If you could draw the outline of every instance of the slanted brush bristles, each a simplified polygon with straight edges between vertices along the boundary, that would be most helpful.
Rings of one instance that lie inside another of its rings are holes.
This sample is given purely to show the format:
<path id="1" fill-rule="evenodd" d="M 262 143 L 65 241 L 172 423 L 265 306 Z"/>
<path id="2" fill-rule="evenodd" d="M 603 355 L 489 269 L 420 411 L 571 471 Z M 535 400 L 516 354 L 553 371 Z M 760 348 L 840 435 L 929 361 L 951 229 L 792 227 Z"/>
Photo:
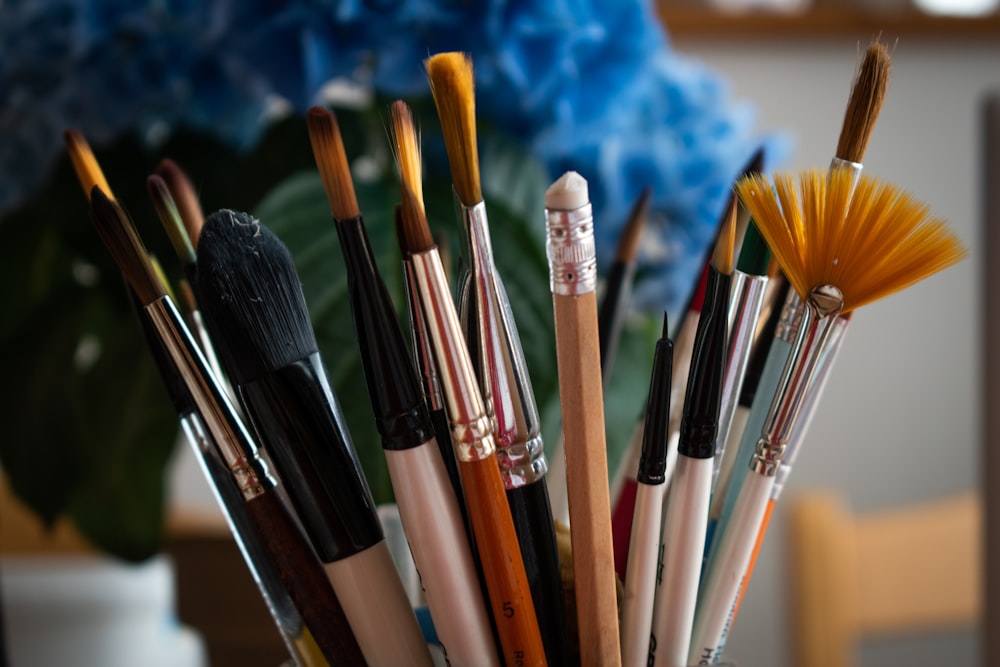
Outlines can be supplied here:
<path id="1" fill-rule="evenodd" d="M 361 216 L 350 172 L 350 167 L 343 141 L 335 115 L 331 110 L 321 107 L 311 107 L 307 113 L 307 125 L 314 156 L 333 216 L 337 220 L 347 220 Z"/>
<path id="2" fill-rule="evenodd" d="M 154 172 L 165 181 L 173 199 L 190 242 L 195 251 L 197 250 L 204 219 L 202 209 L 195 189 L 187 175 L 175 162 L 169 159 L 163 159 Z"/>
<path id="3" fill-rule="evenodd" d="M 850 162 L 861 163 L 874 127 L 884 103 L 891 67 L 891 60 L 887 48 L 877 37 L 868 47 L 856 75 L 848 102 L 835 156 Z"/>
<path id="4" fill-rule="evenodd" d="M 131 221 L 123 209 L 105 194 L 96 184 L 90 192 L 91 210 L 91 218 L 99 235 L 128 281 L 142 305 L 147 305 L 166 294 L 166 289 L 156 272 L 148 254 Z"/>
<path id="5" fill-rule="evenodd" d="M 735 239 L 737 211 L 737 199 L 734 193 L 730 198 L 724 220 L 718 236 L 711 261 L 713 266 L 720 274 L 729 275 L 733 273 L 733 266 Z"/>
<path id="6" fill-rule="evenodd" d="M 844 314 L 903 289 L 958 262 L 966 256 L 965 249 L 943 220 L 930 216 L 928 207 L 894 185 L 863 175 L 856 185 L 850 171 L 835 169 L 829 172 L 818 170 L 805 171 L 797 175 L 776 175 L 773 184 L 763 175 L 740 179 L 736 188 L 794 289 L 804 299 L 815 286 L 830 284 L 840 289 L 844 297 Z"/>
<path id="7" fill-rule="evenodd" d="M 422 196 L 422 172 L 418 137 L 410 109 L 402 101 L 392 104 L 391 113 L 391 130 L 394 150 L 401 181 L 400 223 L 397 227 L 397 234 L 401 233 L 400 242 L 405 254 L 423 252 L 436 246 L 427 222 Z"/>
<path id="8" fill-rule="evenodd" d="M 157 174 L 153 174 L 147 177 L 147 187 L 152 203 L 178 257 L 186 267 L 196 263 L 196 256 L 195 251 L 185 228 L 178 209 L 165 180 Z"/>
<path id="9" fill-rule="evenodd" d="M 449 52 L 435 55 L 425 61 L 431 89 L 442 128 L 454 187 L 460 201 L 464 206 L 473 206 L 482 201 L 476 127 L 473 66 L 471 58 L 467 55 L 459 52 Z"/>
<path id="10" fill-rule="evenodd" d="M 88 143 L 79 131 L 70 129 L 64 132 L 64 141 L 75 172 L 86 196 L 90 199 L 93 188 L 97 186 L 105 195 L 113 200 L 114 196 L 100 167 Z"/>

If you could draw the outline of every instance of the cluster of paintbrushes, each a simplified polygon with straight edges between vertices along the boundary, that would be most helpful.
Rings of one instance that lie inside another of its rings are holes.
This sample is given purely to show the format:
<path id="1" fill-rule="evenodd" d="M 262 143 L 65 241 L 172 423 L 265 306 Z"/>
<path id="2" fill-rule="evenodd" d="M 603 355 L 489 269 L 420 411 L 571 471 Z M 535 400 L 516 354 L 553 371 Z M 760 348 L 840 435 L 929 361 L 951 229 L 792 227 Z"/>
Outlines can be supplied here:
<path id="1" fill-rule="evenodd" d="M 407 539 L 420 576 L 438 645 L 451 665 L 708 665 L 717 662 L 775 500 L 853 311 L 958 261 L 964 253 L 955 238 L 919 204 L 890 185 L 860 176 L 860 161 L 884 93 L 889 57 L 878 42 L 869 49 L 852 93 L 838 156 L 830 170 L 768 181 L 753 167 L 739 180 L 700 285 L 672 345 L 666 328 L 656 348 L 649 399 L 624 471 L 609 488 L 601 382 L 612 355 L 630 262 L 616 264 L 598 320 L 596 255 L 587 183 L 571 171 L 548 188 L 545 212 L 563 427 L 549 484 L 537 410 L 510 305 L 494 265 L 486 209 L 480 189 L 472 65 L 461 53 L 438 54 L 426 62 L 445 141 L 466 242 L 466 265 L 455 300 L 424 212 L 418 134 L 404 102 L 391 106 L 391 137 L 402 184 L 396 222 L 407 285 L 411 335 L 405 334 L 374 260 L 335 116 L 323 108 L 308 111 L 309 136 L 339 237 L 367 388 Z M 167 161 L 147 180 L 155 207 L 185 267 L 192 336 L 129 219 L 116 201 L 81 136 L 68 132 L 70 153 L 91 202 L 92 220 L 127 279 L 136 309 L 179 415 L 291 653 L 302 664 L 393 666 L 431 664 L 432 656 L 383 539 L 373 503 L 317 346 L 294 264 L 285 246 L 259 220 L 225 209 L 204 218 L 181 169 Z M 574 624 L 567 617 L 553 509 L 571 528 Z M 620 623 L 615 563 L 625 580 Z M 639 220 L 648 192 L 635 208 Z"/>

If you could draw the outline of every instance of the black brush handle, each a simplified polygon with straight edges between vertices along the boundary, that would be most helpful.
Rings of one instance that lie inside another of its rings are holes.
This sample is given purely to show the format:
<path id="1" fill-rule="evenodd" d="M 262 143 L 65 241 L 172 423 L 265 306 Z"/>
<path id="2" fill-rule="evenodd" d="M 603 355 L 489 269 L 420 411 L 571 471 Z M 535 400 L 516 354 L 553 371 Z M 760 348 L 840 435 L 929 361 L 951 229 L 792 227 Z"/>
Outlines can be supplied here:
<path id="1" fill-rule="evenodd" d="M 247 511 L 274 568 L 314 639 L 331 667 L 365 665 L 366 661 L 348 624 L 345 614 L 315 553 L 276 490 L 273 489 L 246 502 Z"/>
<path id="2" fill-rule="evenodd" d="M 548 493 L 544 479 L 516 488 L 508 489 L 506 493 L 515 527 L 548 663 L 551 667 L 568 664 L 570 654 L 567 641 L 565 611 L 558 550 Z"/>
<path id="3" fill-rule="evenodd" d="M 599 345 L 602 375 L 605 386 L 610 378 L 629 302 L 629 296 L 637 265 L 616 260 L 610 268 L 605 282 L 606 288 L 598 313 Z"/>

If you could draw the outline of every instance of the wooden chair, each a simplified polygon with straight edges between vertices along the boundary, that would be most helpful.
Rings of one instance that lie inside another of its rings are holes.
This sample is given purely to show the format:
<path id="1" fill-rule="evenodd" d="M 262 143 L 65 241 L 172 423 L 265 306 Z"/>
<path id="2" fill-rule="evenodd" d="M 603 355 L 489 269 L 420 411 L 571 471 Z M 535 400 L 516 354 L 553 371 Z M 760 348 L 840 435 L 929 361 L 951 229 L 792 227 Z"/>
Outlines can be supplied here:
<path id="1" fill-rule="evenodd" d="M 979 621 L 982 607 L 981 506 L 979 496 L 969 495 L 858 516 L 852 514 L 839 494 L 816 492 L 801 496 L 790 505 L 789 526 L 791 581 L 792 664 L 801 667 L 846 667 L 857 663 L 857 645 L 860 639 L 974 627 Z"/>

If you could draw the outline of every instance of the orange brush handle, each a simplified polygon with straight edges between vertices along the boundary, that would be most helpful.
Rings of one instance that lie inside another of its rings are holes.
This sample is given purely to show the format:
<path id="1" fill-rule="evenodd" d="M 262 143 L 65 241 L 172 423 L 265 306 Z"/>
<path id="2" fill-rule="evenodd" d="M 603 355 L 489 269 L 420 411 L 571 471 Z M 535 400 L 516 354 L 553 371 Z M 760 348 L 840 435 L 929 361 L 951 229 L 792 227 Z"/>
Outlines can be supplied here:
<path id="1" fill-rule="evenodd" d="M 477 545 L 491 608 L 499 636 L 503 655 L 508 666 L 547 665 L 543 644 L 513 521 L 507 502 L 504 487 L 496 457 L 491 456 L 486 459 L 459 463 L 470 518 Z"/>

